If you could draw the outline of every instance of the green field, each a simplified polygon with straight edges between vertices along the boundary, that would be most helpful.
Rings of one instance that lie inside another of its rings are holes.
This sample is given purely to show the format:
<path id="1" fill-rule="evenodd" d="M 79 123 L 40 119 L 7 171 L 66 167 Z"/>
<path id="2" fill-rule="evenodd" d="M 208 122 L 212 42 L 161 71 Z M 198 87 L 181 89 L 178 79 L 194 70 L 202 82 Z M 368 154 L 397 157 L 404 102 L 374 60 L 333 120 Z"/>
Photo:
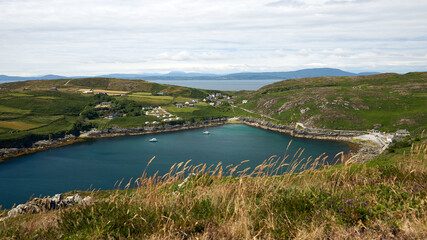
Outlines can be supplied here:
<path id="1" fill-rule="evenodd" d="M 152 93 L 146 92 L 135 92 L 133 93 L 128 95 L 128 97 L 130 100 L 146 102 L 151 104 L 158 105 L 162 105 L 170 103 L 173 99 L 173 97 L 171 96 L 160 96 L 152 95 Z"/>
<path id="2" fill-rule="evenodd" d="M 149 116 L 138 116 L 134 117 L 122 117 L 113 119 L 107 122 L 103 127 L 107 128 L 117 126 L 117 127 L 128 128 L 133 128 L 145 126 L 145 122 L 148 121 L 150 122 L 155 121 L 159 121 L 157 117 Z"/>
<path id="3" fill-rule="evenodd" d="M 25 81 L 0 84 L 1 89 L 7 88 L 9 90 L 0 92 L 0 143 L 10 146 L 19 142 L 28 142 L 39 139 L 47 138 L 51 135 L 70 133 L 78 134 L 79 130 L 89 129 L 93 127 L 106 128 L 114 126 L 129 127 L 142 127 L 146 121 L 159 120 L 145 115 L 141 108 L 161 105 L 171 113 L 186 121 L 196 121 L 226 117 L 244 117 L 263 118 L 272 122 L 292 125 L 299 121 L 310 127 L 335 129 L 366 130 L 377 126 L 380 131 L 394 132 L 398 129 L 407 129 L 413 132 L 419 132 L 427 127 L 427 73 L 394 74 L 386 74 L 352 77 L 325 77 L 288 80 L 268 85 L 256 91 L 223 92 L 213 90 L 205 90 L 152 83 L 139 80 L 131 80 L 100 78 Z M 236 107 L 232 107 L 226 103 L 213 107 L 201 101 L 205 96 L 218 92 L 224 95 L 235 96 Z M 83 89 L 105 89 L 105 91 L 125 91 L 130 93 L 126 96 L 115 96 L 84 94 L 77 91 Z M 197 98 L 201 102 L 193 107 L 176 108 L 174 103 L 183 103 Z M 100 102 L 111 102 L 110 108 L 95 108 Z M 106 119 L 111 114 L 119 114 L 126 116 L 110 120 Z M 51 91 L 51 87 L 57 87 L 58 91 Z M 241 104 L 244 99 L 250 100 L 245 104 Z M 161 91 L 166 95 L 157 95 Z M 261 117 L 262 114 L 270 117 Z"/>
<path id="4" fill-rule="evenodd" d="M 32 111 L 30 110 L 25 110 L 17 108 L 9 107 L 4 106 L 0 105 L 0 114 L 7 113 L 15 113 L 24 115 L 26 114 L 28 114 Z M 7 100 L 10 99 L 10 98 L 6 99 L 1 99 L 3 100 L 2 102 Z"/>

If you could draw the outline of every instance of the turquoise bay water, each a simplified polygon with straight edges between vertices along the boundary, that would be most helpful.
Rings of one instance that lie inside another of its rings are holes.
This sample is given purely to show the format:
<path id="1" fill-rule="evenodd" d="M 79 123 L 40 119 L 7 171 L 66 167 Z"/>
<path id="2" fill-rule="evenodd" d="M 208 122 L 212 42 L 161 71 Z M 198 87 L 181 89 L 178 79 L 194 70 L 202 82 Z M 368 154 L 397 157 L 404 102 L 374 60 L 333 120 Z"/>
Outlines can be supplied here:
<path id="1" fill-rule="evenodd" d="M 134 179 L 140 177 L 151 158 L 156 157 L 146 171 L 150 176 L 159 171 L 160 175 L 166 174 L 174 163 L 190 160 L 193 166 L 203 162 L 209 165 L 216 164 L 221 161 L 223 166 L 231 164 L 236 165 L 244 160 L 251 160 L 244 164 L 243 168 L 250 167 L 252 169 L 273 155 L 283 156 L 288 145 L 292 139 L 292 143 L 288 151 L 289 161 L 299 148 L 305 149 L 300 158 L 316 157 L 323 153 L 334 157 L 340 151 L 349 152 L 349 147 L 344 143 L 340 142 L 294 138 L 288 135 L 260 129 L 240 124 L 230 124 L 222 126 L 210 128 L 211 135 L 202 135 L 203 129 L 149 135 L 131 136 L 99 139 L 49 150 L 8 160 L 0 165 L 0 204 L 5 208 L 9 208 L 15 203 L 25 203 L 34 193 L 34 197 L 51 195 L 58 193 L 76 190 L 101 189 L 112 189 L 117 181 L 122 179 L 127 183 L 130 178 Z M 147 141 L 154 136 L 158 139 L 157 143 Z M 332 157 L 327 160 L 333 164 L 335 161 Z"/>

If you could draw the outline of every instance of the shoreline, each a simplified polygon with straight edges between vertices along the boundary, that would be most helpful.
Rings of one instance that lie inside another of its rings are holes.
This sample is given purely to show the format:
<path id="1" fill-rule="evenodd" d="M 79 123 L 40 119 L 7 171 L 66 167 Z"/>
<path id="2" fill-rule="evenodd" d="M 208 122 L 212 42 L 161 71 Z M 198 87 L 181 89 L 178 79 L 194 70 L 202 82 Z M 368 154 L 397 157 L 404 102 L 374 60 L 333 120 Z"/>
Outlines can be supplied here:
<path id="1" fill-rule="evenodd" d="M 63 138 L 56 139 L 51 141 L 45 140 L 35 142 L 32 147 L 26 148 L 6 148 L 0 149 L 0 163 L 12 158 L 73 144 L 78 142 L 82 142 L 93 139 L 104 138 L 108 138 L 122 136 L 129 136 L 153 134 L 180 131 L 225 125 L 226 124 L 242 124 L 276 132 L 285 133 L 294 137 L 310 139 L 326 140 L 339 141 L 344 142 L 350 147 L 350 151 L 345 158 L 349 160 L 360 162 L 364 162 L 368 161 L 381 153 L 380 147 L 375 147 L 372 143 L 362 141 L 358 142 L 354 142 L 354 137 L 362 135 L 359 131 L 308 129 L 299 130 L 293 127 L 273 123 L 259 119 L 245 118 L 232 119 L 220 118 L 222 119 L 207 120 L 195 123 L 188 123 L 181 125 L 169 125 L 149 127 L 131 128 L 125 128 L 115 127 L 108 129 L 93 130 L 83 133 L 78 137 L 68 135 Z"/>
<path id="2" fill-rule="evenodd" d="M 48 140 L 43 140 L 33 143 L 33 146 L 25 148 L 4 148 L 0 149 L 0 164 L 10 159 L 29 154 L 69 145 L 80 142 L 84 142 L 92 139 L 105 138 L 124 136 L 129 136 L 153 134 L 189 130 L 223 125 L 227 123 L 227 119 L 216 119 L 196 123 L 170 126 L 170 125 L 152 127 L 130 128 L 125 128 L 115 127 L 108 129 L 104 129 L 86 132 L 77 137 L 68 135 L 63 138 L 55 139 L 50 141 Z"/>
<path id="3" fill-rule="evenodd" d="M 300 130 L 293 127 L 278 124 L 274 124 L 270 122 L 264 120 L 258 119 L 241 119 L 241 123 L 246 124 L 246 125 L 259 128 L 276 132 L 286 133 L 294 137 L 310 139 L 325 140 L 345 142 L 349 146 L 350 150 L 348 154 L 346 154 L 345 159 L 346 162 L 366 162 L 372 159 L 378 155 L 382 153 L 381 147 L 372 142 L 368 141 L 359 141 L 355 142 L 357 136 L 365 135 L 361 131 L 345 130 L 338 130 L 308 129 L 304 129 Z"/>

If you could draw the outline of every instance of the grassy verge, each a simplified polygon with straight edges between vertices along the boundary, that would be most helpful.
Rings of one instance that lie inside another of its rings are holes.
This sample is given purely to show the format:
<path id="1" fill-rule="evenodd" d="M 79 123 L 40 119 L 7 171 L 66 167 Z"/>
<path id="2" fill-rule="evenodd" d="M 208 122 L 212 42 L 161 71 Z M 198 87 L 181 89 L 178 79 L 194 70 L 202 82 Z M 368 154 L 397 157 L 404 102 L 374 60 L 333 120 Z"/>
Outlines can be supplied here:
<path id="1" fill-rule="evenodd" d="M 0 235 L 2 239 L 14 238 L 23 239 L 32 238 L 55 239 L 191 239 L 247 239 L 251 238 L 270 239 L 316 239 L 320 238 L 339 239 L 386 239 L 390 238 L 405 239 L 421 239 L 426 236 L 427 208 L 426 203 L 427 171 L 427 144 L 425 140 L 414 143 L 411 147 L 396 150 L 393 154 L 383 155 L 368 163 L 351 163 L 314 170 L 314 167 L 300 173 L 292 173 L 298 166 L 298 160 L 292 165 L 281 165 L 281 159 L 270 158 L 254 170 L 243 170 L 240 177 L 229 177 L 237 170 L 236 166 L 225 167 L 220 164 L 209 168 L 205 165 L 191 167 L 186 163 L 175 164 L 169 173 L 162 177 L 142 177 L 136 180 L 140 187 L 126 190 L 91 192 L 96 204 L 89 206 L 80 206 L 60 211 L 21 216 L 4 221 L 0 226 Z M 289 168 L 291 173 L 278 176 L 274 174 L 280 168 Z M 189 173 L 194 173 L 186 181 L 182 180 Z M 320 162 L 321 158 L 313 161 Z"/>

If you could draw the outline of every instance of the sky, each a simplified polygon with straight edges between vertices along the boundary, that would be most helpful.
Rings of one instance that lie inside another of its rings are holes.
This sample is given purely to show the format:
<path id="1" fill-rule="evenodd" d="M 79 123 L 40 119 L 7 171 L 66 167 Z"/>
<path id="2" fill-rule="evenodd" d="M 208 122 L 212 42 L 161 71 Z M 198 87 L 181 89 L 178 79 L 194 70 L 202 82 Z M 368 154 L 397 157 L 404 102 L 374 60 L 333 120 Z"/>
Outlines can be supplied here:
<path id="1" fill-rule="evenodd" d="M 19 0 L 0 0 L 0 74 L 26 76 L 53 74 L 69 76 L 88 76 L 113 73 L 166 73 L 170 71 L 180 71 L 224 74 L 233 72 L 288 71 L 309 68 L 331 67 L 354 72 L 376 71 L 404 73 L 414 71 L 427 71 L 427 1 L 415 0 L 216 0 Z"/>

